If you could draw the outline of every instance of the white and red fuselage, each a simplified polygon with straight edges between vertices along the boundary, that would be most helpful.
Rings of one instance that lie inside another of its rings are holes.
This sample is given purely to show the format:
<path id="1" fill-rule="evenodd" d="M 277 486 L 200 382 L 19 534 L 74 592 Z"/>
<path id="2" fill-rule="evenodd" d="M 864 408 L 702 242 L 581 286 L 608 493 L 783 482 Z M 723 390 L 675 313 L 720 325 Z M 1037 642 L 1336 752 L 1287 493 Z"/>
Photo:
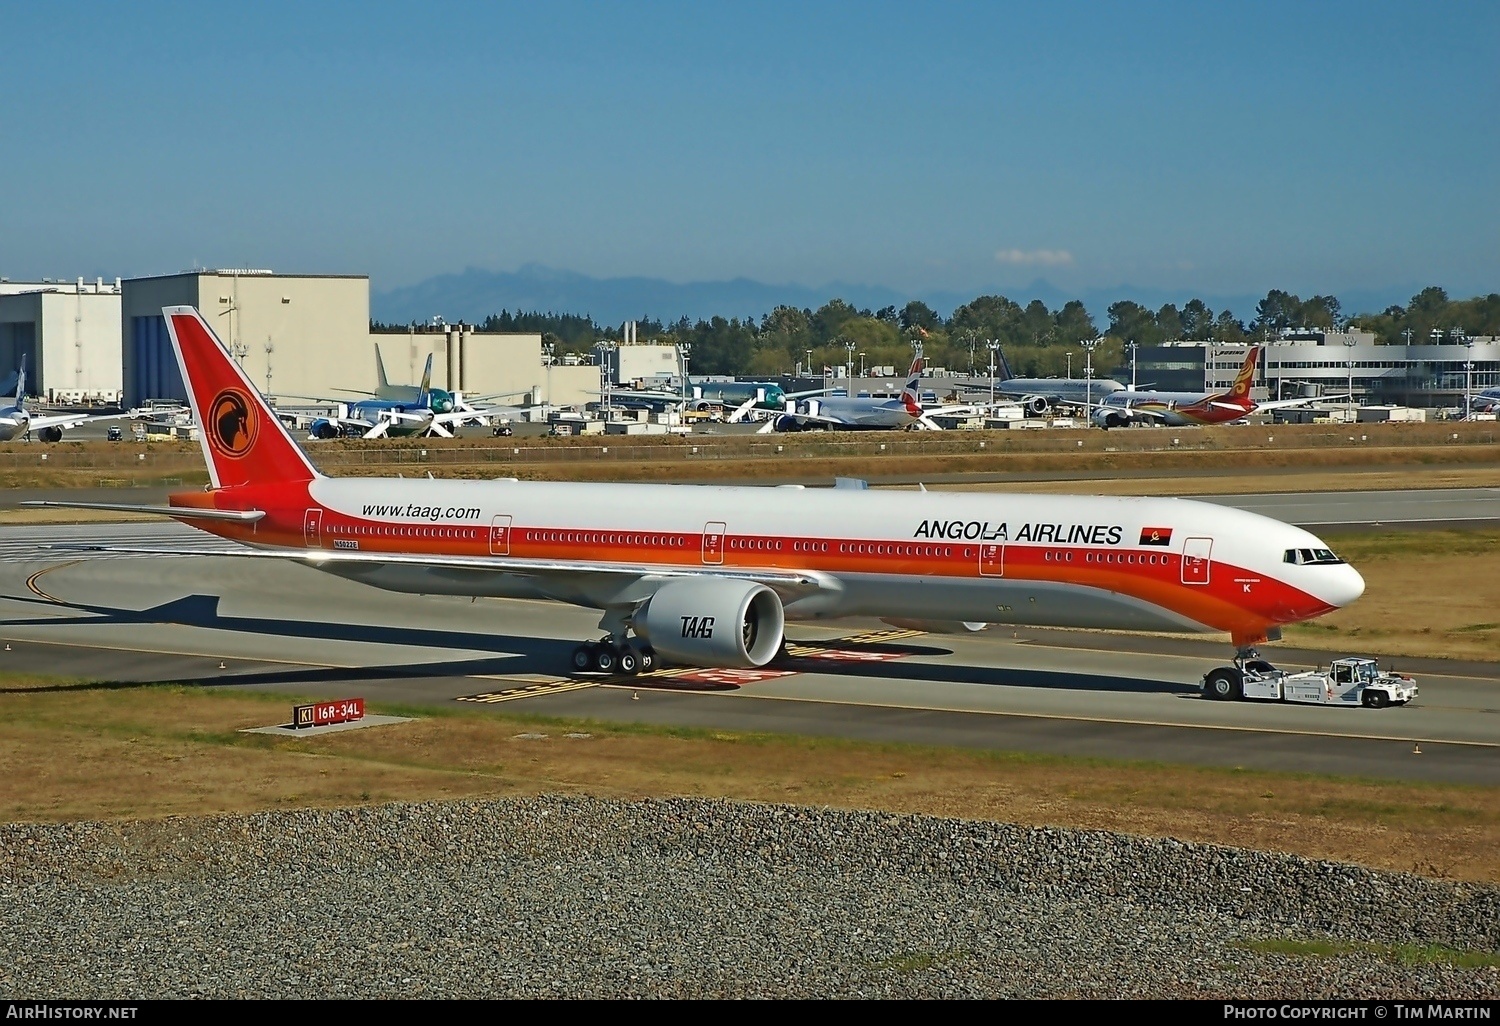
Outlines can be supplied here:
<path id="1" fill-rule="evenodd" d="M 170 516 L 253 548 L 255 554 L 288 558 L 373 586 L 409 593 L 546 598 L 601 609 L 612 637 L 654 628 L 658 650 L 664 622 L 683 620 L 676 651 L 759 665 L 780 643 L 780 620 L 866 616 L 941 624 L 970 622 L 1156 631 L 1226 632 L 1242 647 L 1259 642 L 1283 625 L 1317 617 L 1357 599 L 1364 581 L 1307 531 L 1242 510 L 1178 499 L 671 485 L 328 478 L 318 474 L 195 309 L 171 306 L 163 311 L 199 424 L 212 484 L 208 490 L 171 495 Z M 740 617 L 746 644 L 709 653 L 697 632 L 699 606 Z"/>
<path id="2" fill-rule="evenodd" d="M 590 566 L 672 571 L 802 571 L 823 580 L 823 585 L 785 603 L 788 620 L 853 616 L 1160 631 L 1226 632 L 1249 645 L 1281 625 L 1311 619 L 1353 601 L 1363 591 L 1363 580 L 1350 566 L 1286 562 L 1286 551 L 1327 547 L 1309 532 L 1249 512 L 1178 499 L 669 485 L 317 478 L 308 482 L 174 495 L 173 503 L 266 511 L 259 522 L 197 522 L 197 526 L 246 544 L 319 550 L 330 556 L 314 566 L 380 587 L 416 593 L 550 598 L 604 609 L 634 582 L 586 576 Z M 458 567 L 338 560 L 343 553 L 467 557 L 477 562 L 473 573 Z M 484 574 L 477 565 L 488 559 L 572 566 L 580 574 Z"/>

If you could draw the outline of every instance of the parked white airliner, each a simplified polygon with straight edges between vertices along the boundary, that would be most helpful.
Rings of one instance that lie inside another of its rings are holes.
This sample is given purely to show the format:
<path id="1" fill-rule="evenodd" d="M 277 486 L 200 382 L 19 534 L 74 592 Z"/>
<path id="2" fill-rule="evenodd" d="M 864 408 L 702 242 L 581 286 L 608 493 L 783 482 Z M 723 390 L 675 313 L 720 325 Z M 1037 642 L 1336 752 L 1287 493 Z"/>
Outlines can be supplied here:
<path id="1" fill-rule="evenodd" d="M 99 415 L 84 414 L 36 415 L 27 409 L 25 392 L 26 374 L 24 355 L 16 379 L 16 390 L 13 404 L 0 407 L 0 441 L 10 441 L 34 431 L 43 442 L 60 442 L 64 430 L 85 423 L 129 419 L 134 413 Z"/>
<path id="2" fill-rule="evenodd" d="M 746 668 L 765 665 L 782 651 L 784 621 L 866 616 L 932 624 L 979 622 L 1153 631 L 1226 632 L 1241 649 L 1279 635 L 1281 625 L 1311 619 L 1351 602 L 1363 592 L 1363 579 L 1309 532 L 1248 512 L 1180 499 L 669 485 L 327 478 L 317 472 L 195 309 L 169 306 L 163 312 L 198 422 L 212 487 L 172 495 L 167 507 L 108 506 L 158 512 L 248 546 L 235 554 L 296 561 L 356 581 L 399 592 L 550 599 L 602 610 L 605 638 L 574 653 L 578 667 L 636 672 L 663 658 L 690 665 Z M 1328 553 L 1315 562 L 1298 559 L 1301 549 Z"/>

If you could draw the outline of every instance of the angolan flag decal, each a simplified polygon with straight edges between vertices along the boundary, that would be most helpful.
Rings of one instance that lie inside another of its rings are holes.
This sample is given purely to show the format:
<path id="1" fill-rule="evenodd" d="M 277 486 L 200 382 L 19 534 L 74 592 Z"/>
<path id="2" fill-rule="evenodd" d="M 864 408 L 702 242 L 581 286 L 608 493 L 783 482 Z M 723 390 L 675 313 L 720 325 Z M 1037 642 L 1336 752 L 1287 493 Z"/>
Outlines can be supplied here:
<path id="1" fill-rule="evenodd" d="M 1147 545 L 1168 546 L 1171 542 L 1172 528 L 1162 528 L 1148 527 L 1141 530 L 1139 545 Z"/>

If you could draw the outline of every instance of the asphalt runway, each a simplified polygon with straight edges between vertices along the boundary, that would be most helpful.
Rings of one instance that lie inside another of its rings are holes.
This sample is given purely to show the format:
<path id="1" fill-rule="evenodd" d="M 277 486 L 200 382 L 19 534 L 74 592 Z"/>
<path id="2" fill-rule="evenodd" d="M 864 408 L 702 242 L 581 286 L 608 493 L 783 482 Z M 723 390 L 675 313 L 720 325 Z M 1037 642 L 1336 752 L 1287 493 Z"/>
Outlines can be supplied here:
<path id="1" fill-rule="evenodd" d="M 1226 660 L 1228 647 L 1200 640 L 995 628 L 973 635 L 922 635 L 871 622 L 788 629 L 795 657 L 787 673 L 675 670 L 653 678 L 617 679 L 568 674 L 572 645 L 596 636 L 597 613 L 553 603 L 408 596 L 379 591 L 292 564 L 208 556 L 131 556 L 50 552 L 40 546 L 60 541 L 215 548 L 225 543 L 173 523 L 0 528 L 0 636 L 11 648 L 0 655 L 10 670 L 89 679 L 111 686 L 161 680 L 423 706 L 465 705 L 511 712 L 763 732 L 1382 778 L 1500 784 L 1500 664 L 1403 663 L 1420 680 L 1421 697 L 1409 707 L 1379 710 L 1210 701 L 1197 688 L 1202 673 Z M 1277 650 L 1274 658 L 1291 669 L 1310 664 L 1318 655 Z"/>

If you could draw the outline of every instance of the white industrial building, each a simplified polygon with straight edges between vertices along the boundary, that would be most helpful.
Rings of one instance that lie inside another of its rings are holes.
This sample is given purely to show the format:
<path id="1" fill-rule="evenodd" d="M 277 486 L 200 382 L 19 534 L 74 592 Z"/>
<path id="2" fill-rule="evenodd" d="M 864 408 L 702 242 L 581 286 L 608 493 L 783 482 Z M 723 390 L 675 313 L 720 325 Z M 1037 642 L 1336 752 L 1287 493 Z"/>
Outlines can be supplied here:
<path id="1" fill-rule="evenodd" d="M 683 372 L 678 347 L 674 345 L 651 343 L 626 343 L 612 346 L 606 349 L 609 380 L 612 385 L 626 385 L 636 382 L 651 384 L 664 383 L 680 379 Z"/>
<path id="2" fill-rule="evenodd" d="M 357 399 L 346 390 L 375 391 L 378 382 L 374 347 L 379 346 L 390 384 L 418 384 L 428 353 L 434 354 L 433 386 L 477 395 L 512 393 L 511 403 L 550 401 L 558 405 L 580 404 L 593 397 L 598 381 L 596 368 L 549 367 L 543 364 L 540 334 L 481 334 L 464 325 L 443 325 L 404 332 L 375 334 L 370 331 L 368 276 L 347 275 L 290 275 L 255 269 L 224 269 L 127 279 L 122 284 L 119 318 L 123 328 L 123 391 L 127 405 L 139 405 L 150 399 L 186 399 L 160 310 L 167 305 L 197 306 L 255 385 L 288 406 L 307 399 Z"/>
<path id="3" fill-rule="evenodd" d="M 122 284 L 123 370 L 125 402 L 133 407 L 151 399 L 187 399 L 161 312 L 164 306 L 189 305 L 197 307 L 254 384 L 270 396 L 306 392 L 315 395 L 336 387 L 367 387 L 350 378 L 357 374 L 360 381 L 374 380 L 373 358 L 369 354 L 369 282 L 365 276 L 282 275 L 260 270 L 202 270 L 162 276 L 126 279 Z"/>
<path id="4" fill-rule="evenodd" d="M 1286 397 L 1353 394 L 1355 402 L 1427 408 L 1463 406 L 1464 393 L 1500 385 L 1500 337 L 1466 336 L 1456 332 L 1441 333 L 1420 345 L 1378 343 L 1373 333 L 1357 330 L 1340 332 L 1306 329 L 1286 331 L 1265 343 L 1254 384 L 1270 396 Z M 1218 346 L 1202 341 L 1185 341 L 1138 349 L 1134 371 L 1139 382 L 1166 391 L 1228 390 L 1251 343 Z M 1129 382 L 1131 368 L 1127 362 L 1118 378 Z"/>
<path id="5" fill-rule="evenodd" d="M 579 406 L 598 399 L 599 380 L 598 367 L 551 365 L 539 333 L 485 333 L 464 324 L 442 324 L 399 332 L 372 334 L 368 337 L 378 348 L 390 384 L 418 384 L 429 353 L 433 356 L 432 385 L 469 396 L 502 396 L 494 402 L 508 405 L 541 404 Z M 373 346 L 362 370 L 368 375 L 369 385 L 345 385 L 374 391 L 376 374 Z"/>
<path id="6" fill-rule="evenodd" d="M 73 282 L 0 282 L 0 375 L 18 369 L 25 358 L 28 393 L 59 403 L 118 403 L 122 387 L 121 288 L 120 280 L 86 282 L 80 278 Z"/>

